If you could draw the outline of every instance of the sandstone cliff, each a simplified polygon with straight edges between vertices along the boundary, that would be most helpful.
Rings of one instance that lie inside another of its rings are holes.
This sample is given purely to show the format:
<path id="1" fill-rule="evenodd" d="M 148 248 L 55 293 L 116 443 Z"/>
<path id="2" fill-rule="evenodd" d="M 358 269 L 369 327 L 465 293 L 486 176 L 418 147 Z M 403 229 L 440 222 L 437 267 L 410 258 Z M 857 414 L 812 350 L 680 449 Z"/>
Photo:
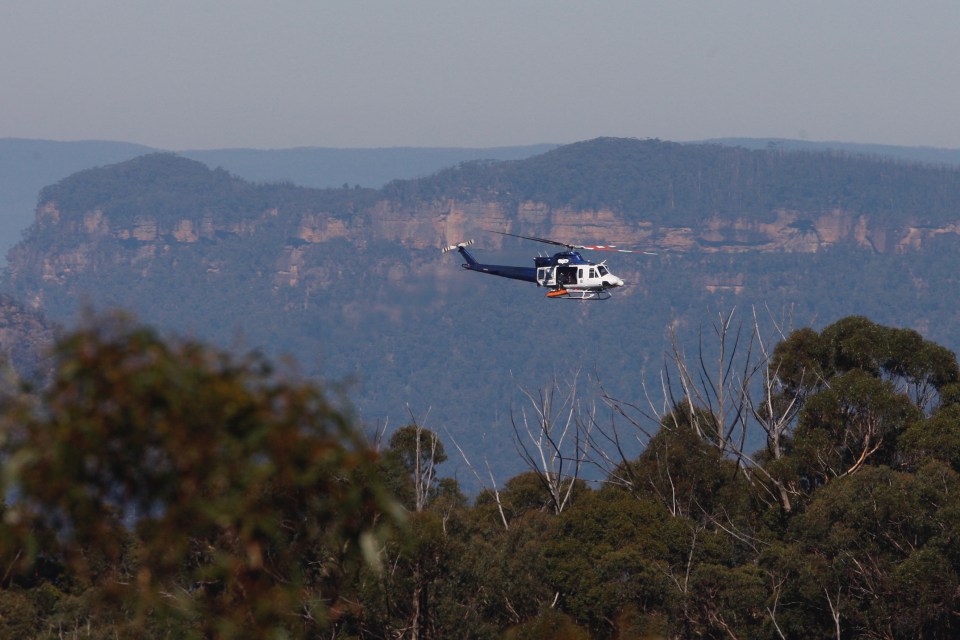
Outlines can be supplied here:
<path id="1" fill-rule="evenodd" d="M 521 163 L 483 164 L 381 189 L 310 190 L 289 185 L 254 185 L 194 162 L 163 153 L 77 174 L 43 191 L 35 222 L 24 241 L 10 252 L 6 281 L 32 308 L 43 308 L 56 296 L 78 298 L 108 279 L 128 286 L 161 278 L 188 278 L 206 286 L 237 287 L 236 281 L 275 297 L 282 306 L 313 304 L 347 278 L 355 288 L 368 277 L 374 285 L 416 289 L 418 281 L 440 285 L 457 274 L 435 249 L 472 238 L 485 258 L 502 247 L 505 239 L 491 230 L 586 244 L 614 244 L 672 255 L 714 255 L 756 253 L 817 254 L 833 247 L 846 247 L 889 256 L 924 250 L 933 240 L 960 235 L 960 212 L 950 194 L 960 194 L 960 179 L 952 172 L 852 163 L 833 157 L 793 160 L 776 155 L 619 140 L 563 148 Z M 744 274 L 734 272 L 699 283 L 704 291 L 743 291 Z M 922 194 L 900 199 L 887 183 Z M 615 200 L 617 205 L 578 206 L 577 202 Z M 112 299 L 123 305 L 126 296 L 117 292 Z M 867 198 L 855 197 L 858 188 L 870 192 Z"/>
<path id="2" fill-rule="evenodd" d="M 841 209 L 812 213 L 779 209 L 768 221 L 710 216 L 698 226 L 671 226 L 643 219 L 642 215 L 629 217 L 609 209 L 579 210 L 527 200 L 515 208 L 496 201 L 459 201 L 451 199 L 406 206 L 380 199 L 360 216 L 346 217 L 335 212 L 313 211 L 291 214 L 272 207 L 244 219 L 222 220 L 209 213 L 162 219 L 149 213 L 149 205 L 138 215 L 117 220 L 100 208 L 67 215 L 54 200 L 39 204 L 32 238 L 46 238 L 43 250 L 30 240 L 16 247 L 9 256 L 9 279 L 34 282 L 27 302 L 35 308 L 43 306 L 42 284 L 65 286 L 80 273 L 106 269 L 135 269 L 149 275 L 151 262 L 172 259 L 171 250 L 195 245 L 205 274 L 221 274 L 226 262 L 211 246 L 228 242 L 247 243 L 273 255 L 269 276 L 273 287 L 306 287 L 319 292 L 340 274 L 324 248 L 331 242 L 358 248 L 372 241 L 390 243 L 408 250 L 432 250 L 464 239 L 477 238 L 484 249 L 497 250 L 504 238 L 486 231 L 495 230 L 579 243 L 608 243 L 666 253 L 700 252 L 707 253 L 775 252 L 814 253 L 836 246 L 863 248 L 879 253 L 901 253 L 920 250 L 934 237 L 960 235 L 960 221 L 942 226 L 908 224 L 892 227 Z M 430 258 L 405 265 L 382 266 L 382 277 L 398 282 L 409 276 L 408 269 L 429 269 Z M 378 269 L 375 259 L 369 268 Z"/>

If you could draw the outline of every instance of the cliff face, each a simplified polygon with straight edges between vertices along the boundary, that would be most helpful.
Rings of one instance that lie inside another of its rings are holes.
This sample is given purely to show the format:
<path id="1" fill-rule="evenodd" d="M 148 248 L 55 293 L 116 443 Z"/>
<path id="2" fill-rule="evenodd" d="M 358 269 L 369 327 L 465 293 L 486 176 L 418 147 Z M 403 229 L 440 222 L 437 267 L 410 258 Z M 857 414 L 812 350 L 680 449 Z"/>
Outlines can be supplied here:
<path id="1" fill-rule="evenodd" d="M 321 211 L 287 214 L 274 206 L 246 219 L 225 221 L 210 213 L 162 219 L 149 214 L 149 205 L 137 216 L 117 220 L 100 208 L 68 215 L 54 200 L 39 205 L 32 237 L 48 241 L 20 243 L 9 255 L 9 276 L 13 281 L 34 282 L 30 305 L 41 307 L 43 296 L 37 284 L 65 286 L 80 273 L 98 269 L 133 269 L 148 272 L 151 261 L 168 259 L 173 250 L 195 245 L 205 273 L 222 274 L 224 261 L 208 248 L 230 240 L 250 243 L 274 255 L 269 277 L 274 287 L 309 286 L 318 291 L 336 275 L 323 247 L 331 242 L 360 248 L 371 242 L 392 243 L 407 250 L 429 250 L 471 238 L 480 239 L 484 248 L 498 249 L 504 238 L 484 231 L 497 230 L 579 243 L 612 243 L 666 253 L 689 252 L 718 253 L 763 252 L 814 253 L 833 246 L 847 245 L 882 253 L 901 253 L 920 250 L 934 237 L 960 234 L 960 222 L 939 226 L 905 225 L 893 228 L 872 222 L 870 217 L 837 209 L 816 214 L 778 209 L 769 221 L 709 217 L 699 226 L 672 226 L 626 217 L 611 210 L 577 210 L 567 207 L 554 208 L 540 202 L 527 201 L 514 208 L 499 202 L 444 200 L 412 206 L 381 200 L 359 215 L 351 218 Z M 410 274 L 397 272 L 403 265 L 383 266 L 381 276 L 398 282 Z"/>
<path id="2" fill-rule="evenodd" d="M 7 285 L 33 308 L 44 308 L 52 298 L 80 300 L 89 290 L 113 285 L 115 304 L 126 304 L 144 284 L 242 289 L 273 297 L 280 307 L 310 306 L 346 281 L 352 286 L 382 286 L 413 291 L 419 286 L 444 286 L 460 274 L 435 249 L 472 238 L 486 260 L 506 241 L 491 230 L 585 244 L 613 244 L 671 255 L 769 253 L 814 254 L 839 245 L 889 255 L 924 250 L 933 239 L 960 236 L 960 212 L 953 218 L 953 194 L 960 194 L 960 180 L 953 174 L 858 163 L 849 171 L 841 158 L 788 158 L 626 141 L 571 146 L 521 164 L 486 164 L 380 190 L 312 190 L 286 185 L 253 185 L 193 161 L 162 154 L 146 156 L 118 165 L 81 172 L 43 190 L 34 225 L 8 256 Z M 705 277 L 700 290 L 742 292 L 747 285 L 741 272 Z M 884 186 L 895 173 L 899 190 L 937 196 L 901 198 Z M 581 206 L 577 201 L 617 201 L 619 206 Z M 861 190 L 878 192 L 865 199 L 850 195 Z M 661 172 L 668 159 L 675 158 L 668 173 Z M 936 215 L 919 215 L 916 210 L 937 211 Z"/>
<path id="3" fill-rule="evenodd" d="M 512 210 L 497 202 L 448 202 L 434 203 L 415 209 L 397 207 L 385 200 L 374 209 L 370 228 L 362 231 L 411 248 L 424 249 L 454 243 L 491 229 L 579 243 L 611 243 L 662 251 L 739 252 L 746 251 L 814 253 L 837 244 L 870 249 L 878 253 L 898 253 L 922 249 L 930 239 L 945 234 L 960 235 L 960 210 L 957 222 L 942 226 L 923 225 L 890 227 L 872 221 L 869 216 L 838 209 L 816 214 L 780 209 L 774 212 L 774 219 L 768 222 L 739 218 L 708 217 L 698 226 L 672 226 L 645 220 L 629 219 L 608 209 L 578 210 L 567 207 L 553 208 L 543 203 L 528 201 Z M 315 237 L 328 238 L 329 232 L 317 231 Z M 500 240 L 492 238 L 489 244 L 498 245 Z M 342 238 L 351 236 L 344 228 Z M 330 223 L 320 223 L 321 229 Z"/>

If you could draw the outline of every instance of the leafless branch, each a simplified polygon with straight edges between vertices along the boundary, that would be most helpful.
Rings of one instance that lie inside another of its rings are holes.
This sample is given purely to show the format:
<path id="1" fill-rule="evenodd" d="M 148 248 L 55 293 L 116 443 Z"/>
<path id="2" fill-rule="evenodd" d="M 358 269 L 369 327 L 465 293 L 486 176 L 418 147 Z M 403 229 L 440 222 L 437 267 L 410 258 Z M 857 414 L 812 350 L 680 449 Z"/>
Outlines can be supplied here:
<path id="1" fill-rule="evenodd" d="M 548 492 L 555 512 L 560 513 L 569 505 L 574 487 L 589 453 L 590 430 L 595 422 L 592 408 L 588 419 L 584 420 L 577 393 L 579 370 L 574 375 L 566 393 L 561 395 L 556 375 L 548 387 L 539 389 L 534 393 L 523 387 L 518 387 L 530 406 L 521 408 L 518 416 L 511 408 L 511 420 L 518 452 L 525 463 L 539 478 Z M 566 453 L 572 446 L 572 453 L 569 457 Z"/>
<path id="2" fill-rule="evenodd" d="M 489 489 L 493 494 L 503 526 L 507 530 L 509 530 L 509 523 L 504 510 L 498 486 L 488 459 L 484 456 L 484 461 L 491 483 Z M 476 469 L 469 459 L 465 452 L 450 432 L 445 429 L 448 437 L 457 449 L 467 466 L 474 475 L 480 486 L 487 488 Z"/>

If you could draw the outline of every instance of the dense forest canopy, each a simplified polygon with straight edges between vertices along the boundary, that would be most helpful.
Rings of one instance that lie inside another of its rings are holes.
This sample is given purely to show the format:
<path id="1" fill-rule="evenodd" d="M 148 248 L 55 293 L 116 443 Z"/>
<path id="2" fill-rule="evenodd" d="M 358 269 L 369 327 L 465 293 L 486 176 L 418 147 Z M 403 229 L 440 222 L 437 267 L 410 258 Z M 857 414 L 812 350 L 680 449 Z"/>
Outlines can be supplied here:
<path id="1" fill-rule="evenodd" d="M 356 207 L 372 204 L 374 191 L 369 189 L 309 189 L 288 183 L 254 184 L 235 176 L 220 168 L 211 170 L 201 162 L 168 153 L 157 153 L 142 156 L 120 164 L 80 171 L 42 190 L 39 196 L 41 203 L 53 202 L 66 214 L 80 215 L 99 209 L 121 223 L 146 214 L 164 221 L 206 214 L 225 221 L 257 217 L 267 210 L 279 208 L 290 215 L 315 210 L 339 214 L 348 213 Z"/>
<path id="2" fill-rule="evenodd" d="M 693 224 L 713 216 L 767 219 L 778 208 L 815 214 L 838 209 L 872 215 L 885 222 L 904 222 L 909 218 L 925 225 L 955 219 L 960 198 L 960 169 L 834 152 L 781 151 L 776 149 L 752 150 L 715 145 L 694 145 L 652 140 L 602 138 L 564 146 L 529 159 L 506 162 L 481 161 L 466 163 L 421 180 L 393 182 L 385 188 L 386 195 L 403 199 L 458 198 L 489 198 L 511 202 L 528 200 L 577 209 L 610 209 L 656 223 Z"/>
<path id="3" fill-rule="evenodd" d="M 915 333 L 854 315 L 817 331 L 803 327 L 764 347 L 735 349 L 764 384 L 734 395 L 740 410 L 721 412 L 717 391 L 736 389 L 738 378 L 691 376 L 687 391 L 650 426 L 635 414 L 640 398 L 610 398 L 610 416 L 568 422 L 543 403 L 545 420 L 533 424 L 542 456 L 517 445 L 528 469 L 468 499 L 443 469 L 455 444 L 414 420 L 385 439 L 365 439 L 323 387 L 277 370 L 261 356 L 236 357 L 191 340 L 163 339 L 153 330 L 118 317 L 98 318 L 59 341 L 51 385 L 6 393 L 2 414 L 4 490 L 9 497 L 0 520 L 0 623 L 9 637 L 163 637 L 510 638 L 954 638 L 960 631 L 960 403 L 960 371 L 955 354 Z M 763 424 L 767 442 L 756 452 L 723 435 L 737 430 L 738 415 L 753 412 Z M 638 427 L 649 430 L 649 444 L 642 453 L 625 455 L 616 442 Z M 590 485 L 579 476 L 584 464 L 609 462 L 604 482 Z M 544 388 L 529 399 L 541 404 L 553 394 Z M 578 436 L 559 444 L 568 428 Z"/>
<path id="4" fill-rule="evenodd" d="M 960 169 L 835 152 L 752 150 L 707 144 L 695 145 L 652 140 L 604 138 L 567 145 L 524 160 L 467 162 L 425 178 L 394 181 L 382 189 L 308 189 L 287 183 L 253 184 L 220 170 L 170 154 L 150 154 L 116 165 L 84 170 L 42 190 L 40 202 L 54 202 L 64 212 L 81 213 L 101 209 L 121 221 L 147 212 L 162 219 L 206 213 L 228 221 L 278 207 L 290 216 L 312 210 L 347 216 L 385 199 L 410 206 L 438 200 L 487 200 L 511 206 L 528 201 L 577 210 L 610 209 L 627 216 L 627 220 L 679 225 L 700 223 L 712 217 L 767 220 L 781 209 L 815 215 L 836 210 L 867 216 L 881 225 L 935 225 L 955 221 L 960 195 Z"/>
<path id="5" fill-rule="evenodd" d="M 292 214 L 312 209 L 343 213 L 346 200 L 353 207 L 371 206 L 378 196 L 410 203 L 442 199 L 487 199 L 509 203 L 531 201 L 576 209 L 612 209 L 634 219 L 658 223 L 693 224 L 713 216 L 767 219 L 779 208 L 816 214 L 837 209 L 869 215 L 885 223 L 938 224 L 955 218 L 960 197 L 960 169 L 834 152 L 751 150 L 714 145 L 695 145 L 649 140 L 603 138 L 564 146 L 527 159 L 508 161 L 474 160 L 425 178 L 392 182 L 379 193 L 370 189 L 307 189 L 287 183 L 254 185 L 220 169 L 210 170 L 201 163 L 170 154 L 151 154 L 117 165 L 79 172 L 41 191 L 40 202 L 54 201 L 65 211 L 82 212 L 103 209 L 122 219 L 142 213 L 144 203 L 149 203 L 152 213 L 162 218 L 206 211 L 226 219 L 279 206 Z"/>

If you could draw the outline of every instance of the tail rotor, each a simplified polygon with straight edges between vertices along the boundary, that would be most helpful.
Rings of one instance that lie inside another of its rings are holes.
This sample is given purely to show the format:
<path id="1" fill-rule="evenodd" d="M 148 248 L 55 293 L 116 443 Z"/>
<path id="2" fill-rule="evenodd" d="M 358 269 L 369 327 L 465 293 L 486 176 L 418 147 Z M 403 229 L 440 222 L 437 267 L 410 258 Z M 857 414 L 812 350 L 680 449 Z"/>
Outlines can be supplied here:
<path id="1" fill-rule="evenodd" d="M 464 241 L 459 243 L 442 248 L 441 252 L 445 253 L 469 246 L 474 244 L 474 240 L 470 240 Z"/>

